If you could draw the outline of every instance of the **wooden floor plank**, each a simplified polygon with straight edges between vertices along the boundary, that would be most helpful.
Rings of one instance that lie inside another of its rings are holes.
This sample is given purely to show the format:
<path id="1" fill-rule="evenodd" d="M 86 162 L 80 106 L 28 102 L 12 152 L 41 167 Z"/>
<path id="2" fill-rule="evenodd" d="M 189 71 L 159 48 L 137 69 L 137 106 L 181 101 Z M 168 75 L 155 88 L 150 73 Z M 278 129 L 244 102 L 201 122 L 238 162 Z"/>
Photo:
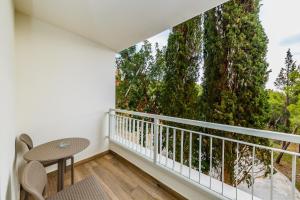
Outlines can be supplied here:
<path id="1" fill-rule="evenodd" d="M 110 153 L 98 158 L 97 158 L 86 163 L 79 165 L 75 167 L 75 182 L 79 181 L 89 176 L 94 175 L 105 191 L 112 200 L 170 200 L 183 199 L 174 195 L 167 190 L 159 186 L 158 181 L 153 178 L 123 159 L 116 155 L 111 153 Z M 51 175 L 48 175 L 48 190 L 47 194 L 52 195 L 56 193 L 56 176 L 53 172 Z M 68 171 L 65 176 L 65 187 L 69 187 L 67 186 L 70 185 L 70 172 Z"/>

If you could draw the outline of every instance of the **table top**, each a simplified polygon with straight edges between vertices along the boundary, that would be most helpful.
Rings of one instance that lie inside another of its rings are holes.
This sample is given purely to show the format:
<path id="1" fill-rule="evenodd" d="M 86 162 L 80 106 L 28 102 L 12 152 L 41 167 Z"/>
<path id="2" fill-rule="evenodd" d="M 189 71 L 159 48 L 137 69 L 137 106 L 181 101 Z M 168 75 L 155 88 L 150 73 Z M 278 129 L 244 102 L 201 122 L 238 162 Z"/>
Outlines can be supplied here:
<path id="1" fill-rule="evenodd" d="M 89 140 L 84 138 L 63 138 L 65 139 L 61 139 L 49 142 L 35 147 L 26 153 L 24 155 L 24 159 L 28 161 L 36 160 L 37 161 L 50 161 L 57 160 L 70 157 L 82 151 L 89 146 Z"/>

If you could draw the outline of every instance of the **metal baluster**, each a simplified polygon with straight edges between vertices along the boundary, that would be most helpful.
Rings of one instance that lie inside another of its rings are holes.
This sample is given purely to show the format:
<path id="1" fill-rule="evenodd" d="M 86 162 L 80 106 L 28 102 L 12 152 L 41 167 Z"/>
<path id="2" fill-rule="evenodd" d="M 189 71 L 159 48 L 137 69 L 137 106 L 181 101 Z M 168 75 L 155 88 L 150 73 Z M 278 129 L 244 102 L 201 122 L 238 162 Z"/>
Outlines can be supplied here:
<path id="1" fill-rule="evenodd" d="M 296 198 L 295 192 L 296 182 L 296 166 L 297 156 L 295 155 L 293 155 L 292 164 L 292 196 L 293 200 L 297 199 Z"/>
<path id="2" fill-rule="evenodd" d="M 132 146 L 133 144 L 133 149 L 135 149 L 136 145 L 135 146 L 136 136 L 136 119 L 133 119 L 133 133 L 132 138 L 133 136 L 133 141 Z"/>
<path id="3" fill-rule="evenodd" d="M 148 128 L 149 124 L 150 123 L 146 122 L 146 130 L 145 135 L 146 133 L 145 140 L 146 140 L 145 147 L 145 154 L 147 157 L 147 149 L 148 151 L 147 147 L 149 146 L 148 143 L 148 132 L 149 126 Z"/>
<path id="4" fill-rule="evenodd" d="M 112 117 L 111 112 L 110 110 L 108 114 L 109 118 L 109 139 L 113 138 L 112 137 Z"/>
<path id="5" fill-rule="evenodd" d="M 254 175 L 254 171 L 255 157 L 255 146 L 253 146 L 252 159 L 252 168 L 251 172 L 252 180 L 252 200 L 254 199 L 254 182 L 255 180 Z"/>
<path id="6" fill-rule="evenodd" d="M 273 180 L 274 166 L 273 167 L 274 163 L 273 165 L 274 159 L 274 153 L 272 149 L 271 151 L 271 169 L 270 182 L 271 186 L 270 184 L 270 199 L 272 200 L 273 198 Z"/>
<path id="7" fill-rule="evenodd" d="M 225 142 L 226 141 L 222 140 L 222 196 L 224 193 L 224 158 L 225 160 L 224 156 Z"/>
<path id="8" fill-rule="evenodd" d="M 191 179 L 191 175 L 192 161 L 192 132 L 190 132 L 190 136 L 189 149 L 189 179 Z"/>
<path id="9" fill-rule="evenodd" d="M 125 121 L 125 140 L 126 146 L 129 145 L 128 136 L 128 119 L 126 116 Z"/>
<path id="10" fill-rule="evenodd" d="M 125 121 L 124 123 L 125 120 L 123 116 L 122 117 L 122 143 L 124 144 L 125 143 L 124 139 L 125 137 L 124 138 L 125 132 Z"/>
<path id="11" fill-rule="evenodd" d="M 123 117 L 119 116 L 119 130 L 120 128 L 119 137 L 120 141 L 118 142 L 122 143 L 122 118 Z"/>
<path id="12" fill-rule="evenodd" d="M 160 139 L 159 144 L 160 148 L 159 155 L 159 163 L 161 164 L 162 163 L 161 159 L 162 155 L 162 138 L 163 126 L 160 126 Z"/>
<path id="13" fill-rule="evenodd" d="M 159 123 L 160 123 L 158 119 L 155 118 L 154 121 L 154 162 L 156 165 L 157 161 L 158 145 L 158 141 L 159 127 Z"/>
<path id="14" fill-rule="evenodd" d="M 116 138 L 118 141 L 119 136 L 118 138 L 119 134 L 119 119 L 117 115 L 116 116 Z"/>
<path id="15" fill-rule="evenodd" d="M 124 142 L 125 146 L 127 142 L 127 121 L 126 123 L 127 119 L 128 118 L 124 117 L 124 128 L 123 126 L 124 130 Z"/>
<path id="16" fill-rule="evenodd" d="M 129 118 L 129 144 L 130 144 L 129 146 L 131 149 L 132 145 L 132 118 Z"/>
<path id="17" fill-rule="evenodd" d="M 118 142 L 120 142 L 120 118 L 121 117 L 117 116 L 117 137 L 118 135 L 117 139 L 118 137 Z"/>
<path id="18" fill-rule="evenodd" d="M 182 129 L 181 134 L 181 151 L 180 166 L 180 174 L 182 174 L 183 162 L 183 142 L 184 136 L 184 132 Z"/>
<path id="19" fill-rule="evenodd" d="M 130 118 L 128 116 L 127 118 L 127 143 L 129 147 L 130 145 L 130 135 L 129 122 Z"/>
<path id="20" fill-rule="evenodd" d="M 136 151 L 140 151 L 140 147 L 141 148 L 139 144 L 140 144 L 140 122 L 141 121 L 137 120 L 137 126 L 136 124 L 137 128 L 137 142 L 136 143 L 137 147 Z"/>
<path id="21" fill-rule="evenodd" d="M 212 179 L 211 174 L 212 176 L 212 137 L 210 137 L 210 169 L 209 173 L 210 179 L 210 184 L 209 188 L 211 188 L 211 184 L 212 180 L 211 182 Z"/>
<path id="22" fill-rule="evenodd" d="M 151 158 L 155 155 L 153 155 L 154 147 L 153 137 L 154 125 L 155 124 L 151 123 L 151 136 L 150 141 L 151 139 L 150 144 L 150 149 L 151 147 L 150 152 L 150 156 Z"/>
<path id="23" fill-rule="evenodd" d="M 237 160 L 236 167 L 236 174 L 235 178 L 236 192 L 236 200 L 238 199 L 238 180 L 237 180 L 239 172 L 239 143 L 237 143 L 236 154 L 237 155 L 236 160 Z"/>
<path id="24" fill-rule="evenodd" d="M 169 146 L 169 127 L 167 127 L 166 138 L 166 160 L 165 164 L 167 167 L 168 162 L 168 158 Z"/>
<path id="25" fill-rule="evenodd" d="M 144 146 L 144 120 L 142 120 L 141 123 L 141 154 Z"/>
<path id="26" fill-rule="evenodd" d="M 118 118 L 115 114 L 115 138 L 117 141 L 118 136 L 117 138 L 118 134 Z"/>
<path id="27" fill-rule="evenodd" d="M 175 170 L 175 161 L 176 147 L 176 130 L 174 127 L 173 132 L 173 170 Z"/>
<path id="28" fill-rule="evenodd" d="M 199 159 L 198 157 L 199 161 L 199 184 L 201 180 L 201 178 L 202 168 L 201 170 L 202 166 L 202 135 L 199 135 Z"/>

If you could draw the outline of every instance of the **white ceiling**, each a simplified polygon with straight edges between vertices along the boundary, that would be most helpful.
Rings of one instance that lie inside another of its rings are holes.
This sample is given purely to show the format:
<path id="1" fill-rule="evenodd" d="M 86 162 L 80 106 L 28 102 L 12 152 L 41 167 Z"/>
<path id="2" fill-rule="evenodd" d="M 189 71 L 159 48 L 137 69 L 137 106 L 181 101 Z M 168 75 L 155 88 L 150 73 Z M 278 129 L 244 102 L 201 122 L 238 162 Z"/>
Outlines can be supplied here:
<path id="1" fill-rule="evenodd" d="M 113 49 L 116 52 L 135 44 L 197 15 L 228 0 L 15 0 L 15 4 L 16 10 L 44 21 L 78 34 L 84 37 Z"/>

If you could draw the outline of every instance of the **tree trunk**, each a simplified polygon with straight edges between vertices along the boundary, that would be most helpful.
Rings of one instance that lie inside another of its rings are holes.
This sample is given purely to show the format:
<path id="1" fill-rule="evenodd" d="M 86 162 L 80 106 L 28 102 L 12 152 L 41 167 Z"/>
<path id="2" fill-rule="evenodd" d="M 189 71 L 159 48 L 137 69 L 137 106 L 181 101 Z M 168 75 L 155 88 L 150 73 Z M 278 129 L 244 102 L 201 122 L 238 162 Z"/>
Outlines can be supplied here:
<path id="1" fill-rule="evenodd" d="M 231 169 L 227 169 L 225 166 L 224 173 L 224 183 L 226 183 L 230 185 L 233 185 L 234 183 L 234 178 L 232 172 L 232 170 Z"/>
<path id="2" fill-rule="evenodd" d="M 282 151 L 278 156 L 276 160 L 276 163 L 279 164 L 280 164 L 280 162 L 282 158 L 284 153 Z M 281 149 L 286 150 L 290 144 L 290 142 L 287 142 L 283 148 Z"/>
<path id="3" fill-rule="evenodd" d="M 276 160 L 276 163 L 279 164 L 280 164 L 280 162 L 282 158 L 284 153 L 282 151 L 278 156 Z M 283 142 L 286 144 L 281 148 L 284 150 L 286 150 L 290 144 L 290 142 Z M 296 134 L 297 130 L 298 130 L 298 126 L 297 125 L 294 129 L 292 134 Z M 299 153 L 300 151 L 300 143 L 299 145 Z"/>

